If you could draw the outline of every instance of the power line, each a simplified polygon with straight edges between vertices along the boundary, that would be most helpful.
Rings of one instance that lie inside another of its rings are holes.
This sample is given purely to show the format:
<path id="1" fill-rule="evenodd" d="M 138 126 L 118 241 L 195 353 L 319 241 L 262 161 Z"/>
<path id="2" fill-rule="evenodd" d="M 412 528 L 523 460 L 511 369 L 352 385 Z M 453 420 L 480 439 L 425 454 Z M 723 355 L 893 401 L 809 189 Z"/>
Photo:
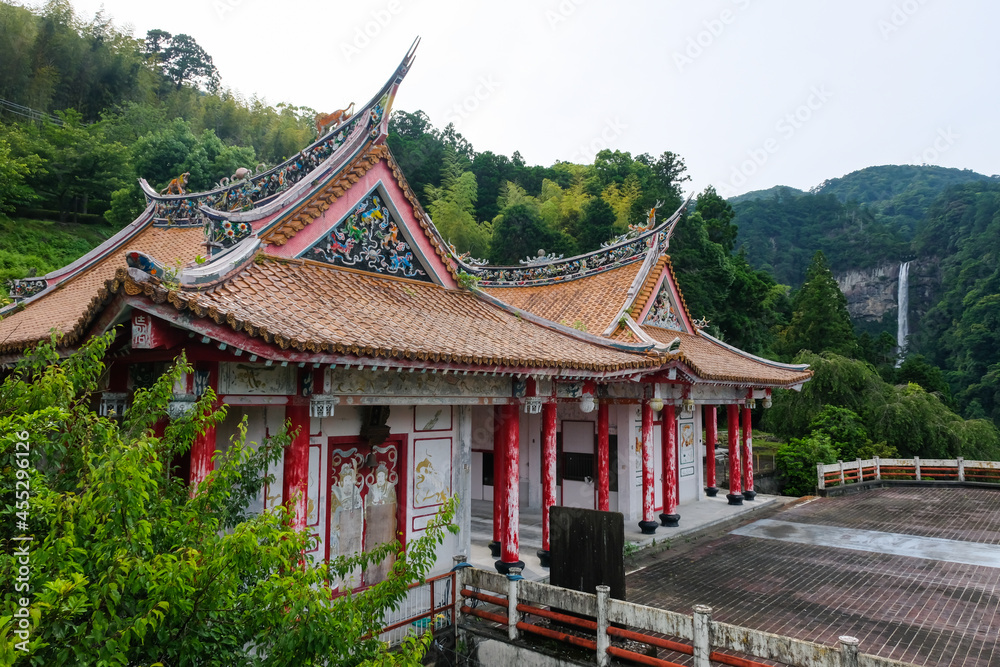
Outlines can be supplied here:
<path id="1" fill-rule="evenodd" d="M 37 122 L 46 121 L 59 125 L 63 125 L 64 121 L 57 117 L 35 109 L 6 100 L 0 98 L 0 111 L 6 111 L 10 113 L 24 117 Z"/>

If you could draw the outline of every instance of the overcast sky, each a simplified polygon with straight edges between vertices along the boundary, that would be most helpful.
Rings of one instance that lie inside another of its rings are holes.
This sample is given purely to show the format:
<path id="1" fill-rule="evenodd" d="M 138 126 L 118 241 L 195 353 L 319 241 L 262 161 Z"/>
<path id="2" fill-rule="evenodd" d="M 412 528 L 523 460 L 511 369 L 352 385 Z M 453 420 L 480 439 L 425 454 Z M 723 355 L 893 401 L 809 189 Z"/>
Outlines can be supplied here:
<path id="1" fill-rule="evenodd" d="M 997 130 L 1000 59 L 1000 4 L 983 0 L 770 0 L 628 0 L 616 4 L 595 0 L 506 1 L 380 0 L 342 2 L 303 0 L 174 0 L 165 3 L 128 0 L 72 0 L 81 18 L 89 18 L 103 5 L 119 27 L 130 27 L 138 37 L 153 28 L 192 35 L 214 59 L 224 85 L 274 104 L 285 102 L 327 111 L 368 100 L 383 83 L 417 35 L 423 37 L 414 66 L 401 87 L 394 108 L 425 111 L 438 128 L 452 121 L 477 150 L 511 155 L 517 149 L 529 164 L 549 165 L 558 160 L 589 162 L 601 147 L 656 155 L 669 150 L 685 158 L 693 191 L 711 184 L 726 196 L 782 184 L 804 189 L 870 165 L 926 163 L 1000 174 L 1000 135 Z"/>

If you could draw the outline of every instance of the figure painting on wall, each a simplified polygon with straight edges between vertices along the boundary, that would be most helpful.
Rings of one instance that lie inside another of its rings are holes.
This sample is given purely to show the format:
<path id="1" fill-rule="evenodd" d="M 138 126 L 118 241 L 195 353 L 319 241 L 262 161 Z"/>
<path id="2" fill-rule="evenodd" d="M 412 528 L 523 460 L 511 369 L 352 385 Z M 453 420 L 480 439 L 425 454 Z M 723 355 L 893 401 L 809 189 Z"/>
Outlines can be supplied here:
<path id="1" fill-rule="evenodd" d="M 370 474 L 367 478 L 368 486 L 365 501 L 365 519 L 367 527 L 365 535 L 365 549 L 369 550 L 395 538 L 397 527 L 397 508 L 394 478 L 384 463 L 380 463 L 375 472 L 373 481 Z M 395 558 L 390 556 L 379 563 L 370 565 L 364 572 L 364 582 L 369 585 L 382 581 L 386 576 Z"/>
<path id="2" fill-rule="evenodd" d="M 447 499 L 446 487 L 442 474 L 435 469 L 432 460 L 428 457 L 418 463 L 415 469 L 414 496 L 414 502 L 416 506 L 424 506 L 444 503 Z"/>
<path id="3" fill-rule="evenodd" d="M 339 469 L 334 468 L 335 479 L 331 479 L 330 502 L 330 556 L 348 555 L 361 551 L 363 547 L 364 515 L 361 492 L 362 479 L 358 473 L 358 462 L 354 456 L 341 460 Z M 351 588 L 360 585 L 360 572 L 351 572 L 340 582 L 343 586 Z"/>

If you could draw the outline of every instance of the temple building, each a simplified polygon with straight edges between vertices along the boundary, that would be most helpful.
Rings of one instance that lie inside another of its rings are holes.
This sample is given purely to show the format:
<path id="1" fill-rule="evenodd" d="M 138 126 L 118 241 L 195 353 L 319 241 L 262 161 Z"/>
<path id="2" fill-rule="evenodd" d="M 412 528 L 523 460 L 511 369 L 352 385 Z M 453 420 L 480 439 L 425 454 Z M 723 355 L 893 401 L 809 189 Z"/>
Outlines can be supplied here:
<path id="1" fill-rule="evenodd" d="M 547 509 L 555 504 L 615 511 L 650 534 L 684 522 L 677 506 L 715 494 L 714 450 L 717 409 L 728 417 L 731 504 L 754 498 L 749 408 L 758 400 L 768 405 L 773 388 L 798 388 L 811 376 L 807 367 L 776 363 L 747 354 L 706 334 L 688 312 L 666 252 L 681 209 L 659 223 L 654 216 L 598 251 L 567 259 L 542 255 L 515 267 L 493 267 L 457 254 L 439 234 L 385 144 L 392 101 L 413 60 L 412 48 L 380 91 L 353 115 L 345 114 L 298 154 L 276 167 L 203 193 L 185 193 L 182 178 L 168 195 L 142 183 L 149 205 L 133 223 L 76 262 L 42 277 L 16 281 L 0 324 L 0 362 L 8 364 L 55 331 L 67 352 L 95 334 L 117 330 L 101 405 L 103 412 L 128 410 L 131 392 L 157 376 L 183 349 L 195 369 L 176 390 L 174 407 L 181 411 L 209 386 L 230 409 L 225 423 L 197 439 L 183 470 L 194 484 L 211 472 L 213 453 L 224 449 L 245 415 L 251 441 L 275 433 L 287 421 L 300 431 L 273 472 L 278 481 L 258 498 L 258 509 L 291 502 L 298 524 L 317 535 L 315 558 L 346 554 L 399 537 L 404 544 L 422 533 L 447 497 L 459 496 L 459 533 L 442 544 L 437 571 L 450 567 L 452 553 L 470 553 L 472 500 L 493 500 L 494 543 L 501 572 L 519 563 L 519 508 L 542 509 L 542 563 L 548 548 Z M 346 583 L 363 587 L 385 574 L 374 567 Z"/>

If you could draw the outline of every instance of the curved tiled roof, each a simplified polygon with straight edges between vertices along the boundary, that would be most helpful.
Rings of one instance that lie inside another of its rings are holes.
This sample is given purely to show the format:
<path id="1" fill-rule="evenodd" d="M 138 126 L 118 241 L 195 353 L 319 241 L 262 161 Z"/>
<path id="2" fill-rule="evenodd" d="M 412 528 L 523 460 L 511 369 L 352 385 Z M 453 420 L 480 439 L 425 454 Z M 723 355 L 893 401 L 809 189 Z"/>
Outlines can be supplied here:
<path id="1" fill-rule="evenodd" d="M 38 297 L 0 321 L 0 352 L 14 352 L 48 339 L 52 331 L 63 335 L 63 345 L 71 345 L 79 341 L 93 317 L 110 295 L 107 282 L 114 278 L 118 269 L 126 267 L 125 250 L 138 250 L 159 259 L 167 266 L 173 266 L 178 259 L 183 263 L 190 262 L 204 251 L 204 232 L 201 227 L 167 228 L 149 226 L 127 241 L 120 252 L 109 253 L 87 269 L 57 285 L 52 291 Z"/>
<path id="2" fill-rule="evenodd" d="M 227 282 L 204 291 L 166 290 L 154 282 L 136 283 L 124 272 L 120 275 L 128 294 L 142 294 L 170 305 L 286 349 L 399 359 L 493 366 L 574 369 L 602 372 L 658 368 L 659 357 L 636 351 L 624 351 L 590 342 L 541 326 L 483 301 L 469 291 L 449 289 L 427 283 L 386 277 L 299 260 L 263 256 Z"/>
<path id="3" fill-rule="evenodd" d="M 781 386 L 788 386 L 804 382 L 812 376 L 812 372 L 806 368 L 766 361 L 733 348 L 700 333 L 694 335 L 652 326 L 643 326 L 642 331 L 659 342 L 668 343 L 675 338 L 680 338 L 680 351 L 676 358 L 683 362 L 700 377 L 707 380 L 745 384 L 763 384 Z"/>
<path id="4" fill-rule="evenodd" d="M 547 285 L 518 287 L 481 287 L 482 291 L 510 305 L 552 321 L 599 334 L 610 325 L 626 300 L 628 291 L 643 265 L 640 260 L 621 267 L 575 280 Z"/>

